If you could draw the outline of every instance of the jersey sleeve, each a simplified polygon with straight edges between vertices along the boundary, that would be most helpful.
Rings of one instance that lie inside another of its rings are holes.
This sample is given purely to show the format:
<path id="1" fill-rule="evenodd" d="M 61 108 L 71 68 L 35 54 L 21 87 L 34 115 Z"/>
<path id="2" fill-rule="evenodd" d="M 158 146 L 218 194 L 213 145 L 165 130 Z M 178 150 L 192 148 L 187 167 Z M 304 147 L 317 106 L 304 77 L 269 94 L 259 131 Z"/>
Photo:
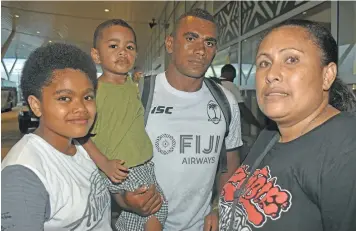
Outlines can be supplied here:
<path id="1" fill-rule="evenodd" d="M 353 150 L 349 151 L 337 156 L 324 165 L 321 175 L 321 183 L 319 200 L 324 230 L 327 231 L 347 231 L 356 230 L 356 167 L 355 169 L 356 161 L 356 149 L 354 146 Z"/>
<path id="2" fill-rule="evenodd" d="M 241 123 L 240 118 L 241 120 L 240 113 L 238 103 L 235 98 L 229 90 L 223 89 L 226 96 L 230 104 L 231 112 L 231 122 L 229 128 L 229 133 L 227 137 L 225 138 L 225 142 L 227 151 L 232 151 L 236 149 L 241 146 L 242 146 L 243 142 L 242 143 L 241 128 Z"/>
<path id="3" fill-rule="evenodd" d="M 25 231 L 30 230 L 37 231 L 44 230 L 44 223 L 49 217 L 50 211 L 49 196 L 43 184 L 33 171 L 23 166 L 17 165 L 8 166 L 3 169 L 1 173 L 1 188 L 2 192 L 1 209 L 1 226 L 2 230 L 11 231 Z"/>
<path id="4" fill-rule="evenodd" d="M 240 92 L 240 89 L 236 85 L 232 83 L 232 87 L 231 91 L 235 97 L 235 98 L 237 101 L 237 103 L 244 103 L 244 100 Z"/>
<path id="5" fill-rule="evenodd" d="M 237 102 L 240 103 L 244 103 L 244 98 L 242 97 L 240 88 L 236 85 L 234 85 L 236 90 L 236 94 Z"/>
<path id="6" fill-rule="evenodd" d="M 222 86 L 224 87 L 232 93 L 235 98 L 238 104 L 239 103 L 244 103 L 244 100 L 240 92 L 240 90 L 238 86 L 231 82 L 227 81 L 222 81 Z"/>

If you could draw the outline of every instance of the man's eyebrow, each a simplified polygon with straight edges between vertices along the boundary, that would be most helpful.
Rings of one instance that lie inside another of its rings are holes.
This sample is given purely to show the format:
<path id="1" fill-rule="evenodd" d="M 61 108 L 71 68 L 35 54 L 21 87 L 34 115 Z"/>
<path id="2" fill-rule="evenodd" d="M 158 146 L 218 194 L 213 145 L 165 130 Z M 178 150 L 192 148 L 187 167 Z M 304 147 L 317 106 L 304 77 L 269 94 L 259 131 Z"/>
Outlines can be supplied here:
<path id="1" fill-rule="evenodd" d="M 194 32 L 187 32 L 182 35 L 184 36 L 190 36 L 195 38 L 199 38 L 200 37 L 199 34 L 198 34 Z M 217 39 L 213 37 L 207 37 L 207 38 L 203 40 L 213 42 L 217 43 Z"/>
<path id="2" fill-rule="evenodd" d="M 189 35 L 195 38 L 199 38 L 199 35 L 197 33 L 191 32 L 187 32 L 182 35 L 184 36 L 188 36 Z"/>
<path id="3" fill-rule="evenodd" d="M 212 37 L 209 37 L 204 40 L 206 41 L 213 42 L 217 43 L 217 39 Z"/>

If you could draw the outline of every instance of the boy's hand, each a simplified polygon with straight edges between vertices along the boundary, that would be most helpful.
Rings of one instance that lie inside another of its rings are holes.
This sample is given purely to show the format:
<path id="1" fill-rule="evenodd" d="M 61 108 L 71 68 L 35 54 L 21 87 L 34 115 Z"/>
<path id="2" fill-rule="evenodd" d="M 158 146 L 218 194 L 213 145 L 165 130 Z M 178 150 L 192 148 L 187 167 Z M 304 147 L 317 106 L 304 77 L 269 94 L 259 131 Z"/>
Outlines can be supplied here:
<path id="1" fill-rule="evenodd" d="M 125 167 L 122 165 L 126 162 L 122 160 L 108 160 L 103 167 L 102 171 L 107 175 L 112 182 L 116 183 L 120 183 L 124 181 L 127 177 L 129 169 Z"/>

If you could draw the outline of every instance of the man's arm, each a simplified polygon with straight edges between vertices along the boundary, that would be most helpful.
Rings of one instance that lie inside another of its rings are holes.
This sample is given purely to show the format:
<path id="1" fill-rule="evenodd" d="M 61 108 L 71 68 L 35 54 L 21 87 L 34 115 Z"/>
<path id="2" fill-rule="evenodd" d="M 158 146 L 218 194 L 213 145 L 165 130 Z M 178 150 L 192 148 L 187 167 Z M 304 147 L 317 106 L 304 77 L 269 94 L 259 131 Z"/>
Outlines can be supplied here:
<path id="1" fill-rule="evenodd" d="M 157 212 L 161 208 L 163 201 L 162 197 L 156 189 L 155 185 L 151 185 L 149 188 L 145 187 L 141 187 L 132 192 L 126 191 L 122 194 L 113 194 L 113 197 L 120 207 L 124 210 L 138 214 L 141 216 L 148 216 L 153 214 Z"/>
<path id="2" fill-rule="evenodd" d="M 216 180 L 215 187 L 213 190 L 215 191 L 213 195 L 215 195 L 214 199 L 213 197 L 212 207 L 213 211 L 215 209 L 216 211 L 217 208 L 220 194 L 223 188 L 226 183 L 231 177 L 239 166 L 240 164 L 240 160 L 238 148 L 235 149 L 237 150 L 232 150 L 227 152 L 227 172 L 222 174 L 219 170 L 216 176 Z"/>
<path id="3" fill-rule="evenodd" d="M 1 230 L 8 231 L 25 231 L 30 230 L 37 231 L 44 230 L 44 222 L 50 217 L 50 211 L 49 196 L 43 184 L 34 172 L 24 166 L 18 165 L 14 165 L 12 166 L 8 166 L 3 169 L 1 173 L 1 188 L 2 192 L 1 215 Z"/>
<path id="4" fill-rule="evenodd" d="M 217 231 L 218 229 L 219 218 L 218 217 L 218 207 L 219 197 L 224 185 L 231 177 L 238 167 L 240 162 L 239 154 L 236 147 L 236 149 L 234 150 L 227 151 L 227 172 L 225 173 L 218 172 L 216 177 L 215 188 L 213 189 L 215 192 L 215 198 L 213 198 L 212 209 L 211 213 L 207 216 L 205 217 L 203 230 L 206 231 Z"/>
<path id="5" fill-rule="evenodd" d="M 241 132 L 240 113 L 238 104 L 234 95 L 230 91 L 226 90 L 225 94 L 229 101 L 231 112 L 231 120 L 229 128 L 229 134 L 225 139 L 227 162 L 227 172 L 225 173 L 218 172 L 216 176 L 215 189 L 212 190 L 215 191 L 215 197 L 213 200 L 212 210 L 210 214 L 205 217 L 204 226 L 203 231 L 217 231 L 219 227 L 218 226 L 219 219 L 218 216 L 218 207 L 219 197 L 222 189 L 224 185 L 229 179 L 237 168 L 240 162 L 239 154 L 237 150 L 242 145 Z"/>
<path id="6" fill-rule="evenodd" d="M 230 124 L 229 129 L 229 135 L 225 138 L 227 161 L 227 172 L 225 173 L 218 172 L 216 178 L 215 193 L 217 193 L 214 202 L 214 209 L 218 202 L 219 196 L 223 187 L 236 170 L 240 164 L 239 147 L 242 146 L 241 131 L 240 114 L 240 110 L 239 106 L 231 92 L 226 92 L 226 95 L 229 100 L 232 115 Z"/>
<path id="7" fill-rule="evenodd" d="M 132 194 L 130 195 L 126 195 L 114 194 L 113 197 L 119 205 L 123 210 L 135 213 L 145 217 L 156 213 L 162 207 L 163 200 L 160 200 L 160 195 L 155 190 L 154 186 L 148 189 L 146 187 L 142 187 L 133 192 L 125 192 L 125 194 Z M 154 216 L 149 219 L 145 225 L 145 230 L 162 230 L 162 225 L 156 216 Z M 132 205 L 130 207 L 125 201 L 130 201 Z"/>
<path id="8" fill-rule="evenodd" d="M 218 199 L 223 188 L 226 183 L 231 177 L 239 166 L 240 164 L 240 159 L 238 149 L 230 151 L 227 152 L 227 172 L 225 173 L 219 173 L 218 179 L 218 183 L 216 185 L 216 194 Z"/>

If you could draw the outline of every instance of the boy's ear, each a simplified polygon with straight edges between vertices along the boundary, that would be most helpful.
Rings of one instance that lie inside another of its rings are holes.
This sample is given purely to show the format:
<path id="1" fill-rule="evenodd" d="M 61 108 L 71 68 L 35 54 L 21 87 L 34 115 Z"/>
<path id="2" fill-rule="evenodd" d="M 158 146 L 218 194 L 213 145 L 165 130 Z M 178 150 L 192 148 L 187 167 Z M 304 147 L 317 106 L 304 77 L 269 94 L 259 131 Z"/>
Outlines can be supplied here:
<path id="1" fill-rule="evenodd" d="M 95 48 L 91 48 L 91 56 L 93 60 L 96 64 L 100 64 L 101 62 L 98 50 Z"/>
<path id="2" fill-rule="evenodd" d="M 41 103 L 39 99 L 32 95 L 31 94 L 28 98 L 28 100 L 29 106 L 32 111 L 37 117 L 41 117 L 42 116 Z"/>

